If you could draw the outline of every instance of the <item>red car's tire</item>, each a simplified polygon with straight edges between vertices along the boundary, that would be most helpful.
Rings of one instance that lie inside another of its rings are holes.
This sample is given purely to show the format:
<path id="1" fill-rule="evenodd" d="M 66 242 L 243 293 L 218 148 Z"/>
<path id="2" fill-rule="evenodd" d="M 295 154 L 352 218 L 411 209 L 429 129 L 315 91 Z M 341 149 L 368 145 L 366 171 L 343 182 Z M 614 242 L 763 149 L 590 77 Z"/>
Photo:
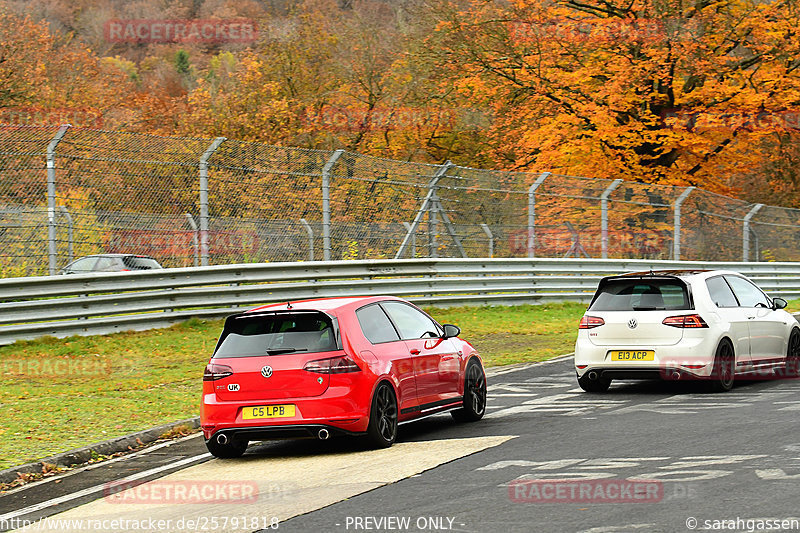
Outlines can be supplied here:
<path id="1" fill-rule="evenodd" d="M 367 433 L 367 440 L 374 448 L 389 448 L 395 441 L 397 436 L 398 426 L 398 407 L 396 397 L 392 386 L 388 383 L 384 381 L 379 384 L 373 396 Z"/>
<path id="2" fill-rule="evenodd" d="M 465 381 L 463 407 L 450 413 L 453 419 L 459 422 L 472 422 L 480 420 L 485 415 L 487 392 L 485 373 L 480 363 L 473 359 L 468 364 L 465 371 Z"/>
<path id="3" fill-rule="evenodd" d="M 231 459 L 241 457 L 245 452 L 248 445 L 248 440 L 229 440 L 226 444 L 221 444 L 217 442 L 216 438 L 213 437 L 206 442 L 206 447 L 213 456 L 223 459 Z"/>

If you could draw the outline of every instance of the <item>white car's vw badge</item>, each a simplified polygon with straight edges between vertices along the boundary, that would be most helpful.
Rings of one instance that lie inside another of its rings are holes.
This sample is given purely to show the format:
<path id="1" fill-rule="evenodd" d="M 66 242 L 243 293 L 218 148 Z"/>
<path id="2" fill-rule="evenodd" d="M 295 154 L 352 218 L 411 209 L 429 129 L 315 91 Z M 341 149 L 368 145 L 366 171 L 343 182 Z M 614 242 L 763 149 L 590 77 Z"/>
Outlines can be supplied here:
<path id="1" fill-rule="evenodd" d="M 272 376 L 273 370 L 270 366 L 263 366 L 261 370 L 261 374 L 264 378 L 268 378 Z"/>
<path id="2" fill-rule="evenodd" d="M 631 318 L 628 322 L 628 326 L 630 329 L 634 329 L 637 327 L 638 323 L 636 319 L 635 318 Z"/>

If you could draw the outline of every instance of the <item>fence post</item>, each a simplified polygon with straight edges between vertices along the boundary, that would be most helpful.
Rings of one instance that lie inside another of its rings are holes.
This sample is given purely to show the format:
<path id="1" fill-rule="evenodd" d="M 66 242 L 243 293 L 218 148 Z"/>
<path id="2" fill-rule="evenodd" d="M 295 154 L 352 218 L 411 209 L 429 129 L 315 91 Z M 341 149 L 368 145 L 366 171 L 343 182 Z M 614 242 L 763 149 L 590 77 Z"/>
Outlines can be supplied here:
<path id="1" fill-rule="evenodd" d="M 422 204 L 410 226 L 394 258 L 399 259 L 404 253 L 412 237 L 415 233 L 425 213 L 436 209 L 434 202 L 436 195 L 435 188 L 440 179 L 445 176 L 449 169 L 454 166 L 451 161 L 447 160 L 435 173 L 428 185 L 428 192 L 425 197 Z"/>
<path id="2" fill-rule="evenodd" d="M 416 234 L 412 232 L 411 242 L 412 250 L 411 257 L 415 259 L 417 254 L 416 243 Z M 412 231 L 412 225 L 407 222 L 402 222 L 402 223 L 408 233 Z"/>
<path id="3" fill-rule="evenodd" d="M 616 189 L 623 180 L 621 179 L 616 179 L 607 187 L 601 196 L 601 257 L 606 260 L 608 256 L 608 199 L 612 191 Z"/>
<path id="4" fill-rule="evenodd" d="M 436 203 L 438 200 L 438 196 L 434 185 L 431 189 L 432 194 L 431 201 L 428 205 L 428 218 L 427 222 L 428 230 L 428 258 L 438 258 L 438 245 L 436 235 L 438 228 L 438 211 L 436 208 Z"/>
<path id="5" fill-rule="evenodd" d="M 199 171 L 200 175 L 199 188 L 200 238 L 200 258 L 201 266 L 208 266 L 209 246 L 209 223 L 208 188 L 208 160 L 226 138 L 224 137 L 217 137 L 201 157 L 199 163 Z"/>
<path id="6" fill-rule="evenodd" d="M 528 228 L 527 251 L 527 256 L 531 258 L 535 257 L 535 192 L 538 188 L 551 173 L 549 172 L 543 172 L 528 189 Z"/>
<path id="7" fill-rule="evenodd" d="M 193 236 L 194 258 L 193 263 L 195 267 L 199 266 L 199 246 L 198 231 L 198 227 L 193 217 L 190 213 L 184 213 L 185 216 L 193 232 Z"/>
<path id="8" fill-rule="evenodd" d="M 331 249 L 330 226 L 331 222 L 330 211 L 330 173 L 333 167 L 344 152 L 344 150 L 340 149 L 335 151 L 331 157 L 323 167 L 321 174 L 322 180 L 322 221 L 323 243 L 323 260 L 328 261 L 331 259 Z"/>
<path id="9" fill-rule="evenodd" d="M 310 225 L 305 218 L 301 218 L 300 221 L 305 228 L 308 235 L 309 241 L 309 257 L 310 261 L 314 261 L 314 234 L 313 230 Z"/>
<path id="10" fill-rule="evenodd" d="M 62 215 L 67 219 L 68 229 L 68 263 L 71 263 L 73 261 L 74 251 L 74 223 L 73 219 L 71 215 L 66 207 L 62 205 L 59 209 Z"/>
<path id="11" fill-rule="evenodd" d="M 750 241 L 749 237 L 750 229 L 750 221 L 764 205 L 759 203 L 754 205 L 744 218 L 743 221 L 743 262 L 749 262 L 749 253 Z"/>
<path id="12" fill-rule="evenodd" d="M 484 232 L 487 236 L 489 240 L 489 244 L 488 245 L 489 249 L 489 253 L 488 257 L 493 259 L 494 240 L 494 236 L 491 230 L 487 224 L 481 223 L 480 225 Z"/>
<path id="13" fill-rule="evenodd" d="M 47 178 L 48 222 L 48 265 L 49 275 L 55 275 L 57 267 L 57 245 L 56 241 L 57 237 L 56 230 L 56 195 L 55 152 L 58 144 L 71 126 L 70 124 L 63 124 L 59 128 L 54 136 L 48 145 L 46 155 Z"/>
<path id="14" fill-rule="evenodd" d="M 681 206 L 695 188 L 693 185 L 685 189 L 678 198 L 675 203 L 674 210 L 673 256 L 673 259 L 677 261 L 680 260 L 681 248 Z"/>

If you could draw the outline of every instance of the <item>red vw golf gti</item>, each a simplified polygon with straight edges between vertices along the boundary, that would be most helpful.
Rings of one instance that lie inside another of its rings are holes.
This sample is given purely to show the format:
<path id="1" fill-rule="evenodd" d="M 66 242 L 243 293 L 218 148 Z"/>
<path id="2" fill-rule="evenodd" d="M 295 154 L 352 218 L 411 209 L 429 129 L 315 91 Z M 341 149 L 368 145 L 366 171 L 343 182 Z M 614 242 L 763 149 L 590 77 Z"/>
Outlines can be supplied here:
<path id="1" fill-rule="evenodd" d="M 376 447 L 390 447 L 396 439 L 398 424 L 448 410 L 457 421 L 476 421 L 482 418 L 486 404 L 486 383 L 482 360 L 471 344 L 458 338 L 459 327 L 439 324 L 416 306 L 398 298 L 383 296 L 379 297 L 317 299 L 264 306 L 228 317 L 213 355 L 204 372 L 201 423 L 209 452 L 220 458 L 240 457 L 251 440 L 310 437 L 326 439 L 333 435 L 363 435 Z"/>

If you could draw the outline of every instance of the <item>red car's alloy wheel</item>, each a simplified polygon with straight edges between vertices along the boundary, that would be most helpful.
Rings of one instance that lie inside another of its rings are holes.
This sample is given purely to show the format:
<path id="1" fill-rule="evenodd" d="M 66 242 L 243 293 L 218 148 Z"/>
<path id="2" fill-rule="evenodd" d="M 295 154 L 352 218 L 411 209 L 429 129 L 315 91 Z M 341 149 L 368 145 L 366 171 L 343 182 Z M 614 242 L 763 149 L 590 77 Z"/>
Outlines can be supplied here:
<path id="1" fill-rule="evenodd" d="M 468 422 L 480 420 L 483 416 L 485 412 L 487 391 L 486 386 L 485 374 L 481 365 L 474 360 L 469 363 L 465 372 L 465 383 L 463 407 L 451 413 L 454 419 L 461 422 Z"/>
<path id="2" fill-rule="evenodd" d="M 468 370 L 468 374 L 466 379 L 467 387 L 467 393 L 472 405 L 472 412 L 478 415 L 483 415 L 486 403 L 486 391 L 485 378 L 481 368 L 476 364 L 472 364 Z"/>
<path id="3" fill-rule="evenodd" d="M 398 418 L 398 413 L 396 397 L 392 388 L 388 383 L 382 382 L 377 389 L 373 401 L 368 429 L 368 439 L 375 445 L 379 447 L 388 447 L 393 444 L 397 436 Z"/>

